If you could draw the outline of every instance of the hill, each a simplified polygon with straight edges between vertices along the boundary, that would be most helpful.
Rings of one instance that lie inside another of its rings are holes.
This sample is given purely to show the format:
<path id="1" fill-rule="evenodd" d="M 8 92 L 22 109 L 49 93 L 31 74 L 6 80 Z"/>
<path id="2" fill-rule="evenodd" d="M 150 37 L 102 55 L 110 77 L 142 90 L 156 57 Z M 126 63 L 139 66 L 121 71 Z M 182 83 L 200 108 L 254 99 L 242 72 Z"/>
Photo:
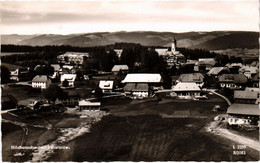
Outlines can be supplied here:
<path id="1" fill-rule="evenodd" d="M 53 34 L 33 35 L 2 35 L 2 44 L 29 45 L 33 46 L 56 45 L 67 45 L 84 47 L 99 46 L 108 45 L 113 44 L 117 42 L 139 43 L 146 46 L 162 46 L 166 47 L 170 46 L 173 39 L 176 38 L 177 40 L 178 47 L 195 48 L 202 48 L 210 50 L 222 49 L 235 48 L 258 48 L 258 40 L 259 34 L 256 32 L 230 31 L 196 32 L 175 33 L 171 32 L 161 32 L 145 31 L 141 31 L 129 32 L 122 31 L 118 32 L 106 32 L 90 33 L 82 34 L 60 35 Z"/>

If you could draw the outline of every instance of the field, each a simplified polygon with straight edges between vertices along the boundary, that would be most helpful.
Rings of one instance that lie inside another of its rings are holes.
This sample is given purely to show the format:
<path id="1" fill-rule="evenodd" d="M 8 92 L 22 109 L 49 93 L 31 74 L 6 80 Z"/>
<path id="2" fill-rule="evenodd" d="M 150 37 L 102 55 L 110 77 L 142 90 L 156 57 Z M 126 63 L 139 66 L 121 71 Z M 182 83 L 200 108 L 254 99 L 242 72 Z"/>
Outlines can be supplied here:
<path id="1" fill-rule="evenodd" d="M 102 105 L 110 110 L 110 115 L 103 117 L 101 121 L 93 124 L 90 131 L 78 136 L 71 140 L 64 142 L 60 145 L 69 146 L 70 150 L 56 150 L 49 157 L 44 160 L 49 161 L 255 161 L 259 159 L 259 152 L 249 148 L 246 149 L 246 155 L 233 155 L 232 145 L 236 143 L 206 131 L 205 127 L 212 121 L 216 115 L 225 113 L 227 106 L 226 102 L 214 95 L 208 95 L 210 99 L 198 101 L 174 99 L 174 98 L 164 97 L 159 101 L 155 98 L 143 100 L 133 100 L 124 98 L 110 99 L 106 99 L 102 101 Z M 61 135 L 60 129 L 73 129 L 90 119 L 79 119 L 76 115 L 60 114 L 56 115 L 43 116 L 39 119 L 37 124 L 52 124 L 52 130 L 29 128 L 29 134 L 26 138 L 25 144 L 44 145 L 48 144 Z M 18 136 L 14 139 L 10 139 L 12 136 L 22 134 L 22 129 L 18 127 L 13 130 L 6 129 L 6 124 L 3 123 L 3 149 L 7 149 L 9 145 L 22 139 Z M 4 161 L 26 161 L 26 159 L 31 158 L 30 151 L 27 151 L 27 157 L 14 158 L 9 155 L 10 150 L 3 150 Z M 213 105 L 220 105 L 223 111 L 219 112 L 212 112 Z M 255 138 L 258 133 L 252 131 L 251 136 Z M 10 118 L 5 113 L 4 119 Z M 27 120 L 23 123 L 33 123 Z"/>

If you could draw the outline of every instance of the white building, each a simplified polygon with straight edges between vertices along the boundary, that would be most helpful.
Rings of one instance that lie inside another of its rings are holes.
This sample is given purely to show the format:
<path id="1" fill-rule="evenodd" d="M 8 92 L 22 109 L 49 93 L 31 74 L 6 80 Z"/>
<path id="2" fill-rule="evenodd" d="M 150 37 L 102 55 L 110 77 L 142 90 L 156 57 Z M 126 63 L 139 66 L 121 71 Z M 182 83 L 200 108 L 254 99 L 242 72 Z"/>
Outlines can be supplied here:
<path id="1" fill-rule="evenodd" d="M 89 58 L 89 53 L 75 52 L 65 52 L 67 53 L 57 56 L 57 59 L 59 63 L 70 64 L 83 64 L 84 60 L 88 58 Z"/>
<path id="2" fill-rule="evenodd" d="M 69 87 L 74 87 L 75 86 L 76 74 L 62 74 L 60 80 L 62 84 L 66 79 L 68 82 Z"/>
<path id="3" fill-rule="evenodd" d="M 32 87 L 35 88 L 45 89 L 48 88 L 51 83 L 51 80 L 45 75 L 38 75 L 34 77 L 32 81 Z"/>
<path id="4" fill-rule="evenodd" d="M 180 82 L 178 83 L 174 86 L 173 86 L 172 90 L 176 93 L 178 97 L 197 97 L 201 95 L 201 88 L 195 83 L 190 83 Z"/>
<path id="5" fill-rule="evenodd" d="M 99 83 L 99 88 L 101 88 L 103 92 L 112 92 L 113 88 L 114 81 L 110 80 L 101 80 Z"/>
<path id="6" fill-rule="evenodd" d="M 79 101 L 79 107 L 81 111 L 84 110 L 100 110 L 101 104 L 100 102 L 91 102 L 86 100 L 83 100 Z"/>

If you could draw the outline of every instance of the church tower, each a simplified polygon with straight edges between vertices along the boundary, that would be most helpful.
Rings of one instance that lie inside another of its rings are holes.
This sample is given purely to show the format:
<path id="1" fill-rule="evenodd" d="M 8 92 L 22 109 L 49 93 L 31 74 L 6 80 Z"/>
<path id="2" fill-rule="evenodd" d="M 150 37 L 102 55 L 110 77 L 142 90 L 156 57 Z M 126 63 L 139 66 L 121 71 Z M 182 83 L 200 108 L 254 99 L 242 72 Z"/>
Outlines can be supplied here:
<path id="1" fill-rule="evenodd" d="M 175 52 L 176 51 L 177 43 L 175 37 L 172 42 L 172 50 L 170 51 Z"/>

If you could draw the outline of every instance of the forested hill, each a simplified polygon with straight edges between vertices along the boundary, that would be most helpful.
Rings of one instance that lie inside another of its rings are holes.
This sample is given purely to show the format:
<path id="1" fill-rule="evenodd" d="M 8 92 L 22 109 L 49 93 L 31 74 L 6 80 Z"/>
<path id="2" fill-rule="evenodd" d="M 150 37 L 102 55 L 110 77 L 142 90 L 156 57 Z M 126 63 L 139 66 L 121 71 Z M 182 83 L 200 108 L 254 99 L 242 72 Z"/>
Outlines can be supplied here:
<path id="1" fill-rule="evenodd" d="M 92 33 L 82 34 L 60 35 L 53 34 L 33 35 L 2 35 L 1 44 L 27 45 L 34 46 L 57 45 L 68 45 L 73 46 L 84 47 L 103 46 L 121 42 L 136 43 L 146 46 L 160 46 L 169 47 L 174 37 L 177 41 L 178 47 L 214 50 L 222 49 L 237 48 L 243 48 L 254 49 L 259 47 L 258 44 L 259 32 L 232 31 L 203 32 L 188 32 L 184 33 L 162 32 L 141 31 L 133 32 L 122 32 L 112 32 Z"/>

